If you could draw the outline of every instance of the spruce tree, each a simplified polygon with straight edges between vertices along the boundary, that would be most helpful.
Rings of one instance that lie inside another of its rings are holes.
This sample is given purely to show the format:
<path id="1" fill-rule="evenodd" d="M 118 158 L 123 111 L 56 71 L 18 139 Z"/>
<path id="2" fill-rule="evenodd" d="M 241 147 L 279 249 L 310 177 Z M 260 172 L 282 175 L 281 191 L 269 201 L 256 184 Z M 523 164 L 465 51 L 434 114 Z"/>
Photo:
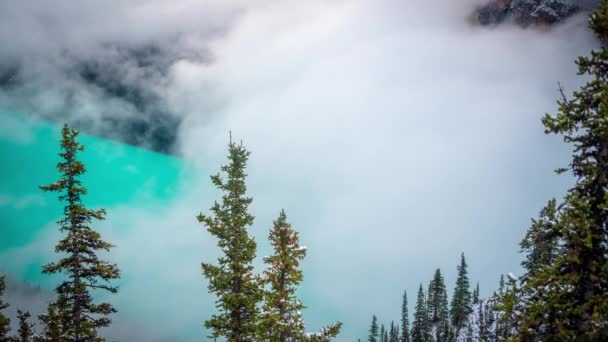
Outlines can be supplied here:
<path id="1" fill-rule="evenodd" d="M 269 235 L 269 239 L 274 249 L 274 255 L 264 258 L 267 267 L 264 273 L 264 283 L 270 286 L 269 290 L 265 291 L 264 302 L 261 317 L 261 330 L 260 334 L 264 340 L 284 342 L 290 340 L 301 338 L 304 334 L 305 325 L 302 318 L 301 311 L 304 307 L 301 301 L 295 296 L 295 292 L 303 277 L 299 265 L 306 255 L 306 248 L 299 245 L 299 239 L 298 234 L 287 221 L 286 213 L 282 210 L 278 218 L 273 223 L 273 227 Z"/>
<path id="2" fill-rule="evenodd" d="M 385 335 L 385 331 L 384 324 L 381 324 L 380 332 L 379 337 L 380 335 L 380 341 L 383 342 L 385 341 L 384 337 Z"/>
<path id="3" fill-rule="evenodd" d="M 6 287 L 5 276 L 0 276 L 0 342 L 9 341 L 9 334 L 11 329 L 10 324 L 10 319 L 5 316 L 2 311 L 9 307 L 9 304 L 3 302 L 3 297 Z"/>
<path id="4" fill-rule="evenodd" d="M 60 342 L 69 341 L 66 332 L 68 330 L 63 328 L 67 326 L 65 319 L 65 315 L 60 314 L 66 310 L 62 306 L 62 302 L 55 302 L 48 305 L 46 314 L 37 315 L 39 320 L 43 326 L 43 330 L 38 338 L 38 341 L 51 342 Z"/>
<path id="5" fill-rule="evenodd" d="M 383 336 L 384 336 L 383 338 L 383 342 L 389 342 L 389 339 L 388 330 L 385 330 Z"/>
<path id="6" fill-rule="evenodd" d="M 398 329 L 395 325 L 393 321 L 391 321 L 390 331 L 389 336 L 389 342 L 398 342 Z"/>
<path id="7" fill-rule="evenodd" d="M 452 298 L 450 314 L 452 321 L 452 329 L 455 336 L 458 336 L 459 332 L 464 326 L 468 319 L 468 316 L 471 312 L 471 292 L 470 292 L 467 266 L 464 254 L 462 252 L 460 265 L 457 268 L 458 274 L 454 294 Z"/>
<path id="8" fill-rule="evenodd" d="M 223 254 L 218 259 L 218 265 L 207 263 L 202 263 L 203 274 L 209 281 L 209 291 L 217 296 L 216 306 L 217 311 L 209 320 L 205 321 L 205 327 L 212 330 L 211 338 L 225 337 L 228 342 L 239 342 L 250 341 L 255 338 L 258 319 L 258 304 L 262 300 L 263 294 L 259 277 L 253 275 L 253 262 L 256 252 L 256 243 L 248 233 L 248 228 L 253 224 L 254 218 L 247 210 L 253 199 L 246 196 L 246 166 L 250 154 L 241 143 L 236 145 L 231 138 L 228 147 L 229 152 L 228 156 L 229 164 L 221 167 L 227 179 L 222 178 L 219 173 L 211 177 L 213 184 L 224 193 L 222 197 L 222 203 L 215 202 L 211 208 L 212 216 L 208 216 L 201 214 L 197 217 L 200 222 L 204 223 L 210 233 L 218 238 L 218 244 Z"/>
<path id="9" fill-rule="evenodd" d="M 548 203 L 541 211 L 538 219 L 533 219 L 531 227 L 528 230 L 525 237 L 520 243 L 521 251 L 526 254 L 526 259 L 522 262 L 522 266 L 527 270 L 522 278 L 525 280 L 531 277 L 535 277 L 542 268 L 552 266 L 559 256 L 563 254 L 562 246 L 562 239 L 560 238 L 559 209 L 555 199 L 551 199 Z"/>
<path id="10" fill-rule="evenodd" d="M 368 338 L 368 342 L 380 342 L 378 339 L 379 330 L 377 321 L 377 317 L 374 315 L 373 315 Z"/>
<path id="11" fill-rule="evenodd" d="M 424 291 L 421 284 L 418 292 L 414 315 L 414 319 L 412 324 L 411 335 L 411 342 L 423 342 L 427 341 L 427 321 L 428 317 L 426 308 L 425 297 Z"/>
<path id="12" fill-rule="evenodd" d="M 590 18 L 589 25 L 601 42 L 601 47 L 588 57 L 580 57 L 577 62 L 579 74 L 584 75 L 588 81 L 569 99 L 562 93 L 558 113 L 554 116 L 547 114 L 542 120 L 546 133 L 561 135 L 564 141 L 572 146 L 572 159 L 567 168 L 559 169 L 558 173 L 570 171 L 576 181 L 565 197 L 559 215 L 557 231 L 560 242 L 563 246 L 563 252 L 551 265 L 535 270 L 522 287 L 523 314 L 517 316 L 519 339 L 568 340 L 608 340 L 608 281 L 608 236 L 608 87 L 608 1 L 602 0 Z"/>
<path id="13" fill-rule="evenodd" d="M 408 308 L 407 291 L 404 291 L 403 298 L 402 306 L 401 325 L 401 342 L 410 342 L 409 317 Z"/>
<path id="14" fill-rule="evenodd" d="M 428 314 L 428 324 L 429 328 L 434 334 L 433 339 L 438 342 L 447 341 L 449 336 L 449 317 L 447 293 L 443 277 L 441 274 L 440 269 L 437 269 L 433 279 L 430 284 L 426 306 Z"/>
<path id="15" fill-rule="evenodd" d="M 101 235 L 91 227 L 92 220 L 103 220 L 106 213 L 104 209 L 92 210 L 85 207 L 81 199 L 87 192 L 79 178 L 86 172 L 84 164 L 78 160 L 78 154 L 85 149 L 77 140 L 79 132 L 71 129 L 65 124 L 62 130 L 60 161 L 57 165 L 60 176 L 59 180 L 47 186 L 40 186 L 41 190 L 59 193 L 59 200 L 65 204 L 62 219 L 57 222 L 65 236 L 60 240 L 55 249 L 63 257 L 57 262 L 49 263 L 43 267 L 43 272 L 48 274 L 61 273 L 67 275 L 68 279 L 63 281 L 56 289 L 58 295 L 65 303 L 66 310 L 62 311 L 63 319 L 69 322 L 69 326 L 64 327 L 70 340 L 75 342 L 100 340 L 97 329 L 111 325 L 111 320 L 108 316 L 116 311 L 110 303 L 94 304 L 91 292 L 100 290 L 112 293 L 117 292 L 117 287 L 111 286 L 109 282 L 120 277 L 117 266 L 99 258 L 97 253 L 109 251 L 113 246 L 101 239 Z"/>
<path id="16" fill-rule="evenodd" d="M 473 295 L 472 304 L 478 304 L 479 302 L 479 282 L 477 282 L 476 288 L 474 290 Z"/>
<path id="17" fill-rule="evenodd" d="M 299 235 L 287 221 L 286 213 L 282 210 L 278 218 L 273 223 L 273 227 L 270 232 L 269 239 L 274 249 L 274 255 L 264 258 L 267 267 L 264 273 L 264 283 L 270 286 L 269 290 L 264 293 L 264 302 L 260 322 L 260 337 L 266 341 L 278 342 L 307 340 L 309 336 L 318 340 L 324 337 L 327 341 L 339 333 L 341 322 L 322 329 L 320 333 L 304 334 L 305 325 L 300 311 L 305 307 L 295 294 L 298 286 L 304 277 L 298 266 L 306 255 L 306 248 L 299 244 Z M 335 332 L 332 336 L 329 332 Z"/>
<path id="18" fill-rule="evenodd" d="M 34 332 L 33 330 L 34 324 L 29 322 L 29 319 L 31 316 L 29 312 L 24 312 L 18 309 L 17 316 L 19 323 L 18 333 L 16 341 L 21 342 L 32 342 L 34 338 Z"/>
<path id="19" fill-rule="evenodd" d="M 502 274 L 501 274 L 499 282 L 499 287 L 498 292 L 499 294 L 503 294 L 505 287 L 504 275 Z"/>

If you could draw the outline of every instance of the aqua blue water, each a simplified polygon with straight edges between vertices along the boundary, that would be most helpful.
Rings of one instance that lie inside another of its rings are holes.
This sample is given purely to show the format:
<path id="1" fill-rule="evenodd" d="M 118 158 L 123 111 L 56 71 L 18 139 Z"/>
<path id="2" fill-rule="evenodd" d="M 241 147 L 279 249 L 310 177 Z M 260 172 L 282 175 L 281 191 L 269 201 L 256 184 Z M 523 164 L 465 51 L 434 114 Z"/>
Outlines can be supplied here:
<path id="1" fill-rule="evenodd" d="M 0 225 L 0 252 L 30 244 L 45 229 L 57 229 L 53 223 L 61 215 L 62 207 L 55 193 L 43 193 L 37 186 L 51 183 L 58 179 L 56 165 L 58 161 L 60 125 L 46 121 L 37 120 L 15 113 L 0 111 Z M 81 133 L 80 141 L 85 147 L 85 151 L 81 153 L 81 159 L 87 167 L 87 173 L 82 177 L 88 193 L 84 200 L 85 205 L 92 208 L 104 207 L 109 209 L 118 205 L 133 205 L 152 211 L 176 199 L 180 190 L 181 181 L 187 176 L 187 169 L 184 162 L 177 158 Z M 17 275 L 27 281 L 34 282 L 40 275 L 40 266 L 43 260 L 33 260 L 29 266 Z M 0 262 L 11 263 L 9 259 Z"/>

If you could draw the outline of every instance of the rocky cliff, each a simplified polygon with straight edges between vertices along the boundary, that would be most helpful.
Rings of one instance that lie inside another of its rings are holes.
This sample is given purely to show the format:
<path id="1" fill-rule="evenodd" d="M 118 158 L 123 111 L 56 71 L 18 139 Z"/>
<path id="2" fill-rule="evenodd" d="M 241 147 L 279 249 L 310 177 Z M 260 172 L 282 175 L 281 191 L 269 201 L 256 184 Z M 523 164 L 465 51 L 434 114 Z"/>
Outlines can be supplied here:
<path id="1" fill-rule="evenodd" d="M 511 20 L 522 26 L 554 24 L 567 18 L 580 11 L 593 9 L 600 0 L 493 0 L 488 3 L 477 10 L 476 15 L 478 22 L 482 25 L 491 25 L 500 23 L 507 20 Z"/>

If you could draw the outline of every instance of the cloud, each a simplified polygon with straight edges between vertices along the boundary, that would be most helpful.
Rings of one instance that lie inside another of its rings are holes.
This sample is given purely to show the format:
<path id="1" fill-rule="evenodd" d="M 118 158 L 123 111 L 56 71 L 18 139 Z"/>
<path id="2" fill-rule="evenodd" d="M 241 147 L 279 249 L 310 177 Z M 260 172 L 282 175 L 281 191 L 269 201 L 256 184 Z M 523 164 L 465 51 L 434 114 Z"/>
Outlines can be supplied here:
<path id="1" fill-rule="evenodd" d="M 408 289 L 411 304 L 419 283 L 429 281 L 435 268 L 441 267 L 451 289 L 459 256 L 464 250 L 469 262 L 472 280 L 481 282 L 482 295 L 491 293 L 501 273 L 518 269 L 517 244 L 532 217 L 549 198 L 561 196 L 571 180 L 553 175 L 552 170 L 567 163 L 569 151 L 557 138 L 544 136 L 539 118 L 544 112 L 555 112 L 558 80 L 570 91 L 580 84 L 573 60 L 597 44 L 587 29 L 584 14 L 546 31 L 505 26 L 489 29 L 473 26 L 467 19 L 478 2 L 370 0 L 338 1 L 261 1 L 254 4 L 211 2 L 209 6 L 184 0 L 168 6 L 159 1 L 139 1 L 126 6 L 121 2 L 83 2 L 74 8 L 65 1 L 44 9 L 27 2 L 0 8 L 0 13 L 13 13 L 6 27 L 15 32 L 40 29 L 6 55 L 32 66 L 21 84 L 2 93 L 14 95 L 37 111 L 58 111 L 71 99 L 77 116 L 98 123 L 101 117 L 141 115 L 159 109 L 179 118 L 174 152 L 196 167 L 198 174 L 186 183 L 183 198 L 151 214 L 135 202 L 123 207 L 111 208 L 104 236 L 118 246 L 111 254 L 126 276 L 115 300 L 122 314 L 145 327 L 154 326 L 170 337 L 179 334 L 184 341 L 202 338 L 201 322 L 213 312 L 213 300 L 200 273 L 200 263 L 217 257 L 215 242 L 193 218 L 219 196 L 207 179 L 225 160 L 228 130 L 253 152 L 249 166 L 249 193 L 255 198 L 252 210 L 257 219 L 252 231 L 260 245 L 259 257 L 270 252 L 265 239 L 273 219 L 283 207 L 310 253 L 303 264 L 305 279 L 300 293 L 307 308 L 304 313 L 311 330 L 338 319 L 346 322 L 339 342 L 365 336 L 370 315 L 376 313 L 384 323 L 398 319 L 402 291 Z M 66 72 L 77 60 L 92 61 L 112 70 L 120 81 L 155 98 L 148 112 L 119 96 L 109 96 L 98 83 L 83 81 Z M 149 68 L 133 66 L 139 60 L 129 55 L 143 45 L 158 49 Z M 62 80 L 56 89 L 43 91 L 36 72 Z M 3 28 L 0 38 L 2 44 L 16 39 Z M 52 50 L 50 66 L 42 56 Z"/>

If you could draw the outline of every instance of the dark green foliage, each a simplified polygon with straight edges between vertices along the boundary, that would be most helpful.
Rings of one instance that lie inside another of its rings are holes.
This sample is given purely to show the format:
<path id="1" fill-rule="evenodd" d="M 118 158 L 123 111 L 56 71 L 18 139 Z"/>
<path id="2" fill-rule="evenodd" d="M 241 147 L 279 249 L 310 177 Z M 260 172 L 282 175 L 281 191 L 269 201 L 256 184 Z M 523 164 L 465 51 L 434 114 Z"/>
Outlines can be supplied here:
<path id="1" fill-rule="evenodd" d="M 9 340 L 9 333 L 11 329 L 10 326 L 10 319 L 6 317 L 6 316 L 2 314 L 2 310 L 4 310 L 9 307 L 9 304 L 3 302 L 2 298 L 4 294 L 6 287 L 5 280 L 5 276 L 0 276 L 0 342 L 7 341 Z"/>
<path id="2" fill-rule="evenodd" d="M 428 337 L 428 316 L 426 308 L 425 297 L 424 291 L 421 284 L 418 292 L 414 315 L 414 319 L 412 324 L 411 337 L 411 342 L 423 342 L 427 341 Z"/>
<path id="3" fill-rule="evenodd" d="M 472 304 L 478 304 L 479 302 L 479 283 L 478 281 L 476 287 L 473 292 Z"/>
<path id="4" fill-rule="evenodd" d="M 48 304 L 47 313 L 45 314 L 38 315 L 39 320 L 43 326 L 43 330 L 38 339 L 38 341 L 51 342 L 58 342 L 69 341 L 66 333 L 63 332 L 68 329 L 64 329 L 69 323 L 65 321 L 66 315 L 61 314 L 66 310 L 64 306 L 65 302 L 60 299 L 57 302 Z"/>
<path id="5" fill-rule="evenodd" d="M 428 315 L 428 329 L 434 331 L 433 339 L 438 342 L 447 341 L 449 336 L 449 322 L 448 301 L 446 288 L 443 276 L 438 268 L 435 273 L 434 277 L 429 286 L 429 289 L 427 297 L 426 308 Z"/>
<path id="6" fill-rule="evenodd" d="M 331 325 L 322 328 L 319 332 L 311 333 L 306 334 L 300 341 L 307 342 L 329 342 L 339 334 L 342 326 L 342 322 L 338 322 Z M 293 340 L 296 341 L 298 340 Z"/>
<path id="7" fill-rule="evenodd" d="M 403 298 L 402 306 L 401 327 L 402 331 L 401 332 L 401 342 L 408 342 L 410 341 L 409 330 L 409 317 L 408 308 L 407 291 L 404 291 Z"/>
<path id="8" fill-rule="evenodd" d="M 247 210 L 253 199 L 246 196 L 245 171 L 250 152 L 241 144 L 234 144 L 231 139 L 229 146 L 229 164 L 221 167 L 226 176 L 225 180 L 218 174 L 211 177 L 213 184 L 224 193 L 221 204 L 216 201 L 211 208 L 213 216 L 206 216 L 201 213 L 198 217 L 199 222 L 204 223 L 210 233 L 218 238 L 218 244 L 223 254 L 219 257 L 217 265 L 202 263 L 203 274 L 209 281 L 209 291 L 217 296 L 216 306 L 217 311 L 209 320 L 205 321 L 205 327 L 212 330 L 211 338 L 223 337 L 232 342 L 253 341 L 257 332 L 258 306 L 263 296 L 259 277 L 253 275 L 253 262 L 256 251 L 256 243 L 248 233 L 248 228 L 253 224 L 254 218 Z"/>
<path id="9" fill-rule="evenodd" d="M 563 254 L 563 250 L 561 245 L 562 239 L 560 238 L 559 211 L 555 199 L 551 199 L 548 203 L 546 207 L 541 210 L 539 218 L 532 220 L 532 225 L 528 230 L 525 237 L 520 243 L 521 251 L 526 254 L 526 259 L 522 262 L 522 266 L 527 270 L 523 278 L 525 280 L 530 277 L 534 277 L 545 267 L 553 265 L 559 255 Z M 504 286 L 504 281 L 502 281 L 501 289 Z"/>
<path id="10" fill-rule="evenodd" d="M 385 337 L 384 339 L 385 333 L 384 323 L 383 325 L 382 323 L 380 330 L 380 335 L 379 333 L 380 339 L 381 342 L 385 342 Z"/>
<path id="11" fill-rule="evenodd" d="M 285 212 L 281 211 L 279 218 L 275 220 L 269 236 L 269 240 L 274 249 L 274 255 L 264 258 L 267 267 L 264 273 L 263 282 L 271 287 L 265 292 L 264 301 L 260 322 L 260 336 L 267 341 L 277 341 L 284 342 L 288 340 L 298 339 L 304 336 L 305 325 L 300 312 L 305 307 L 294 294 L 303 278 L 299 265 L 306 255 L 306 249 L 300 246 L 298 234 L 287 221 Z"/>
<path id="12" fill-rule="evenodd" d="M 34 324 L 29 322 L 29 319 L 31 316 L 29 312 L 24 312 L 19 309 L 17 315 L 19 322 L 18 334 L 16 340 L 16 341 L 23 342 L 29 342 L 33 341 L 34 337 L 34 329 L 33 331 Z"/>
<path id="13" fill-rule="evenodd" d="M 524 283 L 513 295 L 508 294 L 501 298 L 508 317 L 518 332 L 517 338 L 524 340 L 608 340 L 608 246 L 608 195 L 608 46 L 608 1 L 603 0 L 595 12 L 591 15 L 590 26 L 603 44 L 599 51 L 592 51 L 591 56 L 578 58 L 579 74 L 585 75 L 588 80 L 569 100 L 562 92 L 558 113 L 554 116 L 547 114 L 542 121 L 548 134 L 562 135 L 564 141 L 573 147 L 572 159 L 567 168 L 559 169 L 559 173 L 570 171 L 576 180 L 575 186 L 569 190 L 558 210 L 551 201 L 542 215 L 553 218 L 552 222 L 533 225 L 530 234 L 533 238 L 532 245 L 524 250 L 528 255 L 528 273 L 523 277 Z M 514 296 L 521 297 L 516 316 L 508 311 Z"/>
<path id="14" fill-rule="evenodd" d="M 392 320 L 391 322 L 388 339 L 389 342 L 398 342 L 399 337 L 398 328 L 394 323 Z"/>
<path id="15" fill-rule="evenodd" d="M 98 258 L 97 253 L 109 251 L 114 246 L 102 240 L 100 234 L 90 227 L 92 220 L 103 220 L 106 213 L 104 209 L 96 210 L 87 209 L 82 203 L 82 198 L 87 192 L 79 178 L 85 173 L 85 166 L 78 159 L 78 153 L 84 150 L 84 146 L 77 142 L 78 132 L 64 125 L 62 132 L 60 160 L 57 166 L 60 173 L 60 179 L 56 182 L 47 186 L 39 186 L 44 191 L 50 191 L 59 193 L 59 200 L 65 203 L 63 218 L 57 222 L 65 235 L 56 246 L 55 251 L 64 257 L 57 262 L 48 264 L 43 267 L 43 272 L 48 274 L 59 273 L 67 275 L 68 279 L 63 282 L 55 289 L 64 302 L 66 310 L 61 312 L 65 321 L 69 322 L 69 326 L 63 327 L 70 341 L 90 341 L 101 340 L 97 334 L 98 328 L 109 326 L 111 321 L 108 315 L 117 311 L 108 303 L 94 304 L 91 294 L 91 290 L 102 290 L 115 293 L 118 289 L 110 285 L 108 281 L 119 278 L 119 271 L 116 266 Z"/>
<path id="16" fill-rule="evenodd" d="M 458 275 L 454 292 L 452 299 L 450 313 L 454 335 L 457 336 L 459 331 L 463 328 L 468 318 L 468 316 L 471 312 L 471 295 L 466 261 L 465 261 L 464 252 L 461 256 L 461 261 L 459 266 L 457 267 Z"/>
<path id="17" fill-rule="evenodd" d="M 373 315 L 368 338 L 368 342 L 380 342 L 378 339 L 379 330 L 377 321 L 377 317 L 374 315 Z"/>

